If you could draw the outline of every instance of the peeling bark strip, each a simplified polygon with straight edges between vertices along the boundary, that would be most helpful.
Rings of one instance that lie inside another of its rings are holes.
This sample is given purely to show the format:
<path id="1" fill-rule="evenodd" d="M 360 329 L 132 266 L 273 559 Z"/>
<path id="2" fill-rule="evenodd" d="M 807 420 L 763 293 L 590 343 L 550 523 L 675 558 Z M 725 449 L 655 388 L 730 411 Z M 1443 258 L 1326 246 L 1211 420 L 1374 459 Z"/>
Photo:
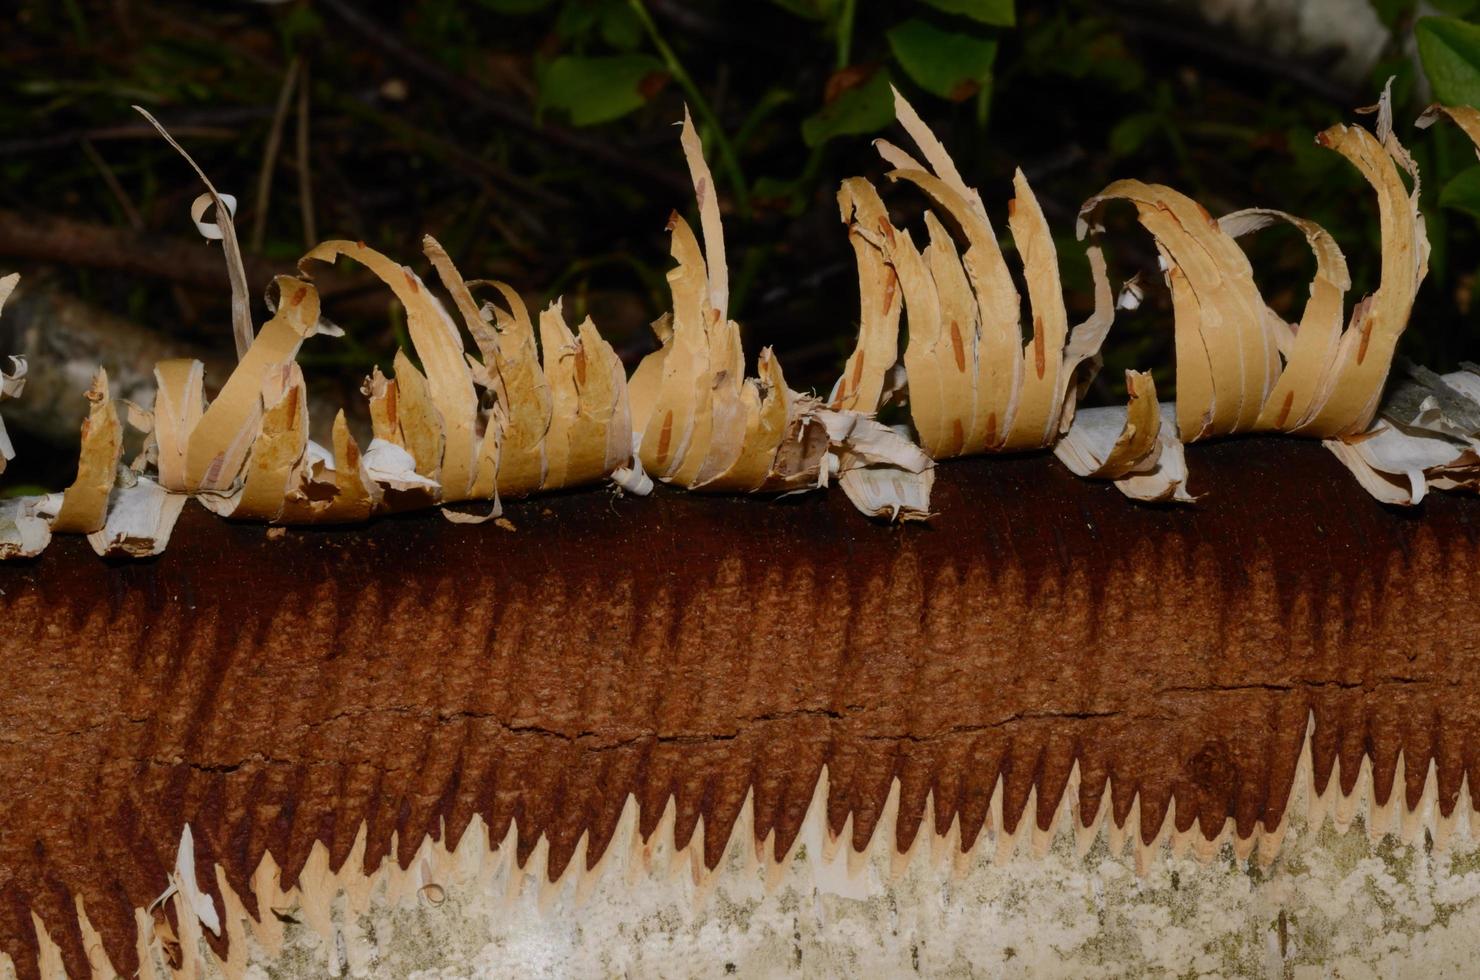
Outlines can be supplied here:
<path id="1" fill-rule="evenodd" d="M 1480 501 L 1440 496 L 1405 514 L 1376 506 L 1318 444 L 1258 439 L 1191 447 L 1194 464 L 1221 490 L 1194 509 L 1127 508 L 1114 489 L 1080 482 L 1045 457 L 963 461 L 939 469 L 937 521 L 907 534 L 859 521 L 836 496 L 807 497 L 787 507 L 662 491 L 644 502 L 568 494 L 510 505 L 511 534 L 423 517 L 396 517 L 355 532 L 268 529 L 218 521 L 191 507 L 173 547 L 150 563 L 103 564 L 77 539 L 60 539 L 43 559 L 0 566 L 0 786 L 0 946 L 23 976 L 36 976 L 36 914 L 75 977 L 88 973 L 78 900 L 120 973 L 136 969 L 134 909 L 148 908 L 166 887 L 188 822 L 200 888 L 222 910 L 213 867 L 258 916 L 249 880 L 269 852 L 291 888 L 317 840 L 339 868 L 365 824 L 365 865 L 409 861 L 427 834 L 456 843 L 477 814 L 497 842 L 515 826 L 521 862 L 546 838 L 552 877 L 566 868 L 586 832 L 588 866 L 606 850 L 630 794 L 650 835 L 672 796 L 680 846 L 703 818 L 706 861 L 715 864 L 748 792 L 754 792 L 755 836 L 787 852 L 826 765 L 828 824 L 839 833 L 851 814 L 854 847 L 868 841 L 895 778 L 901 782 L 895 847 L 958 824 L 963 849 L 979 839 L 1000 779 L 1002 826 L 1049 826 L 1077 761 L 1079 812 L 1094 814 L 1108 797 L 1110 817 L 1150 842 L 1175 806 L 1174 826 L 1213 839 L 1230 818 L 1242 838 L 1279 824 L 1310 721 L 1316 787 L 1350 790 L 1369 755 L 1378 799 L 1415 805 L 1432 762 L 1441 813 L 1480 804 L 1480 652 Z M 932 794 L 934 826 L 920 824 Z"/>

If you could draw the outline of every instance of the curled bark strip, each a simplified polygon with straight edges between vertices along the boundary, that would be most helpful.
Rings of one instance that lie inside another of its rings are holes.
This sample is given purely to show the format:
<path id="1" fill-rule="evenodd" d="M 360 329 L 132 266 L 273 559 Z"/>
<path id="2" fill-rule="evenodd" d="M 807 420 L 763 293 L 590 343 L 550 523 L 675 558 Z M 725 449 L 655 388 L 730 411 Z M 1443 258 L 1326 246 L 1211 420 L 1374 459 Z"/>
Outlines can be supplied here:
<path id="1" fill-rule="evenodd" d="M 1359 169 L 1378 194 L 1382 251 L 1381 279 L 1377 290 L 1358 304 L 1339 346 L 1333 371 L 1324 387 L 1319 405 L 1296 431 L 1312 436 L 1337 437 L 1354 435 L 1367 427 L 1376 413 L 1397 340 L 1407 326 L 1414 298 L 1427 272 L 1428 243 L 1418 202 L 1420 189 L 1416 165 L 1391 131 L 1390 106 L 1385 92 L 1377 137 L 1360 127 L 1336 125 L 1319 134 L 1317 142 L 1343 155 Z M 1412 192 L 1405 186 L 1399 168 L 1413 178 Z"/>
<path id="2" fill-rule="evenodd" d="M 1260 429 L 1295 431 L 1308 420 L 1333 371 L 1344 318 L 1344 297 L 1351 284 L 1344 255 L 1330 234 L 1314 222 L 1274 209 L 1253 208 L 1231 213 L 1218 220 L 1223 232 L 1237 239 L 1282 220 L 1303 232 L 1318 264 L 1298 328 L 1279 323 L 1290 336 L 1279 345 L 1285 364 L 1264 404 L 1257 424 Z M 1272 311 L 1266 311 L 1267 323 L 1279 319 Z"/>
<path id="3" fill-rule="evenodd" d="M 342 254 L 369 268 L 389 287 L 406 310 L 407 327 L 418 354 L 426 368 L 430 400 L 439 413 L 445 442 L 437 474 L 444 502 L 452 502 L 469 499 L 480 445 L 476 429 L 477 399 L 471 374 L 465 360 L 461 335 L 439 300 L 431 294 L 416 273 L 359 242 L 329 241 L 314 248 L 299 261 L 301 269 L 316 261 L 331 262 Z"/>
<path id="4" fill-rule="evenodd" d="M 1154 238 L 1165 269 L 1173 303 L 1176 345 L 1177 415 L 1179 435 L 1184 441 L 1254 430 L 1278 365 L 1273 343 L 1265 327 L 1265 305 L 1254 282 L 1252 270 L 1243 252 L 1198 203 L 1168 187 L 1121 179 L 1087 200 L 1080 210 L 1079 235 L 1084 238 L 1094 215 L 1105 202 L 1122 199 L 1134 203 L 1141 223 Z"/>
<path id="5" fill-rule="evenodd" d="M 859 177 L 845 181 L 838 200 L 857 256 L 863 307 L 860 342 L 834 392 L 835 405 L 861 395 L 863 408 L 878 401 L 897 331 L 890 312 L 876 302 L 883 285 L 898 282 L 910 335 L 903 362 L 912 422 L 922 446 L 933 458 L 1050 447 L 1071 427 L 1077 399 L 1098 367 L 1098 351 L 1113 319 L 1114 309 L 1099 249 L 1089 249 L 1096 286 L 1096 309 L 1090 319 L 1070 333 L 1052 234 L 1025 175 L 1016 171 L 1008 221 L 1028 289 L 1033 334 L 1024 342 L 1019 297 L 979 193 L 966 185 L 946 150 L 903 97 L 895 92 L 896 115 L 926 162 L 884 140 L 874 143 L 879 152 L 895 169 L 888 177 L 917 185 L 961 232 L 965 254 L 932 209 L 924 213 L 930 240 L 922 252 L 909 234 L 893 225 L 872 187 Z"/>
<path id="6" fill-rule="evenodd" d="M 885 376 L 893 365 L 899 309 L 898 290 L 872 238 L 889 225 L 881 203 L 867 184 L 850 184 L 838 197 L 845 219 L 861 213 L 867 226 L 854 246 L 861 262 L 878 277 L 861 280 L 863 307 L 858 350 L 824 410 L 821 400 L 786 389 L 779 364 L 769 352 L 762 354 L 759 379 L 746 379 L 738 324 L 727 318 L 728 285 L 720 215 L 712 178 L 690 119 L 684 116 L 682 141 L 700 211 L 703 249 L 686 220 L 675 212 L 668 221 L 676 267 L 668 273 L 673 306 L 671 317 L 654 324 L 663 345 L 640 364 L 630 384 L 633 440 L 643 468 L 657 479 L 690 489 L 733 492 L 788 491 L 826 485 L 832 469 L 864 452 L 858 441 L 875 430 L 865 417 L 879 408 Z M 885 440 L 890 459 L 873 454 L 869 468 L 892 470 L 893 481 L 871 476 L 868 491 L 860 490 L 861 473 L 849 479 L 865 512 L 904 520 L 928 514 L 929 459 L 917 457 L 909 442 Z M 847 424 L 835 424 L 840 413 L 848 418 Z"/>
<path id="7" fill-rule="evenodd" d="M 1157 402 L 1149 373 L 1131 373 L 1127 408 L 1077 413 L 1115 311 L 1100 249 L 1088 246 L 1096 309 L 1070 331 L 1052 232 L 1024 175 L 1016 171 L 1007 221 L 1027 286 L 1031 334 L 1025 338 L 1020 298 L 979 192 L 966 184 L 945 147 L 896 91 L 896 115 L 916 149 L 876 143 L 896 179 L 928 196 L 922 243 L 895 225 L 874 187 L 858 177 L 844 182 L 837 199 L 858 264 L 861 311 L 857 345 L 827 400 L 790 389 L 772 352 L 761 352 L 756 378 L 746 378 L 740 328 L 729 316 L 729 283 L 720 201 L 693 121 L 685 113 L 680 138 L 697 205 L 699 235 L 677 212 L 670 218 L 672 309 L 653 324 L 661 345 L 628 379 L 616 354 L 588 318 L 573 330 L 558 299 L 534 321 L 515 289 L 496 283 L 502 301 L 481 305 L 440 243 L 422 242 L 481 356 L 468 353 L 460 327 L 413 270 L 362 243 L 329 240 L 308 252 L 298 268 L 351 256 L 386 283 L 404 308 L 415 354 L 397 351 L 391 378 L 375 368 L 364 384 L 372 438 L 367 445 L 340 412 L 329 448 L 311 442 L 297 354 L 304 339 L 340 333 L 319 315 L 318 291 L 304 278 L 278 277 L 261 334 L 252 332 L 232 225 L 233 198 L 212 188 L 191 207 L 200 234 L 225 243 L 241 359 L 210 403 L 200 360 L 160 361 L 152 412 L 127 401 L 129 422 L 146 435 L 143 452 L 115 474 L 123 427 L 99 374 L 76 482 L 65 492 L 6 504 L 0 517 L 0 556 L 35 555 L 53 530 L 91 534 L 102 553 L 155 554 L 167 538 L 182 496 L 193 496 L 217 514 L 291 523 L 359 521 L 378 513 L 470 501 L 492 501 L 487 520 L 511 497 L 610 479 L 619 490 L 645 495 L 656 479 L 695 491 L 788 493 L 837 483 L 862 512 L 901 521 L 927 518 L 935 458 L 1051 448 L 1077 473 L 1110 480 L 1135 499 L 1190 501 L 1181 442 L 1264 429 L 1322 437 L 1373 493 L 1387 502 L 1417 503 L 1429 489 L 1480 486 L 1480 399 L 1463 372 L 1404 381 L 1374 426 L 1393 351 L 1427 267 L 1417 168 L 1393 132 L 1390 94 L 1383 92 L 1375 131 L 1335 125 L 1318 139 L 1353 162 L 1378 192 L 1383 248 L 1382 285 L 1357 304 L 1344 331 L 1341 305 L 1349 280 L 1342 251 L 1321 227 L 1273 208 L 1245 209 L 1216 222 L 1199 204 L 1170 188 L 1124 179 L 1091 198 L 1080 211 L 1081 239 L 1098 207 L 1117 198 L 1133 202 L 1162 259 L 1175 313 L 1178 400 L 1171 414 Z M 1301 228 L 1318 262 L 1300 324 L 1286 324 L 1265 306 L 1236 238 L 1278 220 Z M 1445 115 L 1480 137 L 1480 110 L 1434 107 L 1421 122 Z M 872 416 L 902 396 L 914 427 L 891 428 Z M 26 365 L 0 376 L 0 397 L 19 395 Z M 0 428 L 0 470 L 15 450 Z M 900 355 L 901 316 L 908 316 L 909 341 Z M 0 278 L 0 304 L 16 283 Z"/>

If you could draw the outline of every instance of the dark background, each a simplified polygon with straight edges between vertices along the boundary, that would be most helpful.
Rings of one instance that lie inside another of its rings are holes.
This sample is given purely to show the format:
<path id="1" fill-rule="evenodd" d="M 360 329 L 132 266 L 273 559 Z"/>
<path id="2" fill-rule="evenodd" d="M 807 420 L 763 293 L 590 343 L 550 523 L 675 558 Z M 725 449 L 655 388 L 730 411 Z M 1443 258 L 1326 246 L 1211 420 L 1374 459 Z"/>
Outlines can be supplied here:
<path id="1" fill-rule="evenodd" d="M 237 224 L 258 285 L 323 237 L 360 239 L 422 270 L 420 235 L 436 234 L 469 277 L 505 278 L 537 304 L 562 293 L 573 317 L 589 312 L 631 365 L 653 346 L 646 324 L 666 308 L 666 217 L 672 208 L 694 212 L 674 123 L 692 105 L 725 206 L 734 302 L 750 355 L 774 344 L 794 388 L 828 388 L 850 347 L 858 311 L 853 261 L 832 195 L 844 176 L 883 174 L 868 139 L 897 133 L 887 107 L 887 82 L 899 85 L 951 149 L 1003 233 L 1013 167 L 1023 167 L 1056 231 L 1073 320 L 1089 309 L 1087 270 L 1072 228 L 1079 203 L 1123 175 L 1168 183 L 1195 196 L 1214 214 L 1262 204 L 1320 220 L 1346 249 L 1355 282 L 1348 304 L 1375 285 L 1378 266 L 1376 200 L 1350 164 L 1313 144 L 1313 134 L 1376 100 L 1383 80 L 1394 74 L 1399 131 L 1424 168 L 1424 198 L 1435 254 L 1403 353 L 1443 370 L 1480 352 L 1470 300 L 1480 256 L 1471 202 L 1444 189 L 1476 162 L 1459 131 L 1411 129 L 1430 91 L 1417 50 L 1413 4 L 1351 0 L 1354 11 L 1383 20 L 1384 51 L 1354 71 L 1344 52 L 1307 39 L 1300 54 L 1201 19 L 1197 4 L 1088 2 L 1013 5 L 1003 0 L 427 0 L 409 4 L 319 0 L 198 4 L 133 0 L 23 0 L 0 36 L 0 271 L 133 321 L 171 343 L 230 349 L 229 294 L 218 250 L 195 235 L 187 212 L 199 180 L 129 107 L 150 107 L 239 206 Z M 387 292 L 353 280 L 326 303 L 348 338 L 311 340 L 302 358 L 315 384 L 348 401 L 372 363 L 387 364 L 404 333 Z M 1113 397 L 1120 366 L 1154 367 L 1165 398 L 1173 392 L 1170 308 L 1153 274 L 1145 305 L 1118 318 L 1098 399 Z M 1288 319 L 1298 318 L 1314 263 L 1297 232 L 1271 229 L 1248 244 L 1266 298 Z M 65 483 L 75 450 L 29 437 L 21 424 L 19 458 L 5 479 Z M 1154 267 L 1151 246 L 1124 211 L 1112 210 L 1111 263 L 1116 281 Z M 917 222 L 920 203 L 907 190 L 881 187 L 902 222 Z"/>

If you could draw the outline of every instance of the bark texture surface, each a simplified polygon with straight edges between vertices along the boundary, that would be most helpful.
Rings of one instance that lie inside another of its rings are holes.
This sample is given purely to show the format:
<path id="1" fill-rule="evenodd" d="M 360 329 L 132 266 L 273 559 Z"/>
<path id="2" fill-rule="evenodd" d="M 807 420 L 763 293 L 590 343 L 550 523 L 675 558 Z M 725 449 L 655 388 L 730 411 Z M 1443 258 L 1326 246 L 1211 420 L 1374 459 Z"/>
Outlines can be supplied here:
<path id="1" fill-rule="evenodd" d="M 426 834 L 458 838 L 478 813 L 498 840 L 515 821 L 522 858 L 546 835 L 555 876 L 590 832 L 589 861 L 601 855 L 631 794 L 649 833 L 672 795 L 681 845 L 702 816 L 715 863 L 748 791 L 755 792 L 756 835 L 787 851 L 826 764 L 829 824 L 866 843 L 894 779 L 902 784 L 896 846 L 913 841 L 931 792 L 936 832 L 960 819 L 964 848 L 979 834 L 1000 777 L 1005 825 L 1050 821 L 1077 761 L 1081 811 L 1094 812 L 1108 792 L 1114 819 L 1124 823 L 1138 798 L 1141 839 L 1153 840 L 1175 797 L 1176 824 L 1215 837 L 1230 817 L 1243 836 L 1282 817 L 1310 718 L 1317 787 L 1324 787 L 1338 758 L 1344 783 L 1371 757 L 1377 796 L 1417 803 L 1432 761 L 1443 814 L 1479 788 L 1480 501 L 1437 494 L 1409 513 L 1376 505 L 1322 447 L 1292 440 L 1241 440 L 1188 449 L 1198 506 L 1170 509 L 1130 505 L 1114 488 L 1076 480 L 1046 456 L 954 462 L 939 469 L 931 524 L 893 529 L 861 520 L 839 492 L 776 503 L 663 492 L 643 501 L 586 492 L 510 505 L 514 530 L 452 524 L 432 515 L 385 520 L 361 529 L 271 532 L 187 509 L 164 556 L 148 562 L 103 563 L 81 539 L 61 539 L 38 560 L 0 567 L 0 945 L 24 976 L 35 970 L 35 911 L 77 976 L 87 971 L 77 897 L 122 973 L 135 968 L 133 912 L 164 890 L 185 822 L 192 826 L 198 869 L 219 863 L 239 896 L 267 850 L 293 882 L 317 839 L 342 863 L 365 822 L 368 864 L 408 860 Z"/>

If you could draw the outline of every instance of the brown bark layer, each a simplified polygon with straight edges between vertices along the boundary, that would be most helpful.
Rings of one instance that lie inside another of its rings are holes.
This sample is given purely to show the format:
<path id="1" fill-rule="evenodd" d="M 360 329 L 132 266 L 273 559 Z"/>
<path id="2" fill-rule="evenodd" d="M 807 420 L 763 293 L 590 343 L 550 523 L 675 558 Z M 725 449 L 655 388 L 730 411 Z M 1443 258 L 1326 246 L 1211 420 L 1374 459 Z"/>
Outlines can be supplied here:
<path id="1" fill-rule="evenodd" d="M 267 849 L 294 881 L 315 839 L 326 842 L 338 867 L 367 821 L 369 862 L 408 860 L 422 837 L 446 829 L 454 841 L 480 813 L 497 839 L 517 820 L 521 858 L 546 834 L 557 874 L 588 830 L 593 863 L 609 841 L 628 793 L 640 802 L 645 833 L 675 796 L 680 843 L 703 816 L 711 864 L 751 787 L 760 839 L 774 828 L 778 854 L 790 847 L 824 764 L 830 772 L 829 822 L 866 842 L 895 777 L 903 784 L 898 846 L 915 837 L 931 790 L 937 831 L 961 819 L 965 847 L 979 835 L 999 775 L 1008 827 L 1028 818 L 1046 827 L 1077 759 L 1081 808 L 1093 813 L 1108 787 L 1120 822 L 1139 793 L 1142 839 L 1152 838 L 1175 795 L 1177 823 L 1214 837 L 1230 816 L 1244 835 L 1282 815 L 1310 715 L 1318 787 L 1339 758 L 1344 783 L 1370 754 L 1380 798 L 1395 790 L 1416 802 L 1432 760 L 1444 813 L 1454 810 L 1465 775 L 1478 788 L 1480 501 L 1440 495 L 1405 513 L 1374 504 L 1330 455 L 1313 442 L 1246 440 L 1189 448 L 1197 507 L 1137 507 L 1108 486 L 1077 480 L 1045 456 L 954 462 L 939 469 L 931 524 L 892 529 L 860 519 L 839 492 L 774 502 L 670 493 L 628 500 L 593 491 L 509 505 L 516 530 L 454 524 L 424 513 L 352 530 L 291 530 L 279 537 L 188 508 L 165 555 L 151 562 L 103 563 L 78 539 L 60 540 L 38 561 L 0 566 L 0 944 L 25 975 L 34 970 L 36 910 L 78 974 L 86 968 L 71 895 L 80 895 L 119 970 L 134 969 L 132 908 L 149 904 L 164 888 L 185 821 L 193 828 L 199 869 L 219 861 L 239 894 Z M 1406 786 L 1392 786 L 1398 753 L 1405 755 Z"/>

